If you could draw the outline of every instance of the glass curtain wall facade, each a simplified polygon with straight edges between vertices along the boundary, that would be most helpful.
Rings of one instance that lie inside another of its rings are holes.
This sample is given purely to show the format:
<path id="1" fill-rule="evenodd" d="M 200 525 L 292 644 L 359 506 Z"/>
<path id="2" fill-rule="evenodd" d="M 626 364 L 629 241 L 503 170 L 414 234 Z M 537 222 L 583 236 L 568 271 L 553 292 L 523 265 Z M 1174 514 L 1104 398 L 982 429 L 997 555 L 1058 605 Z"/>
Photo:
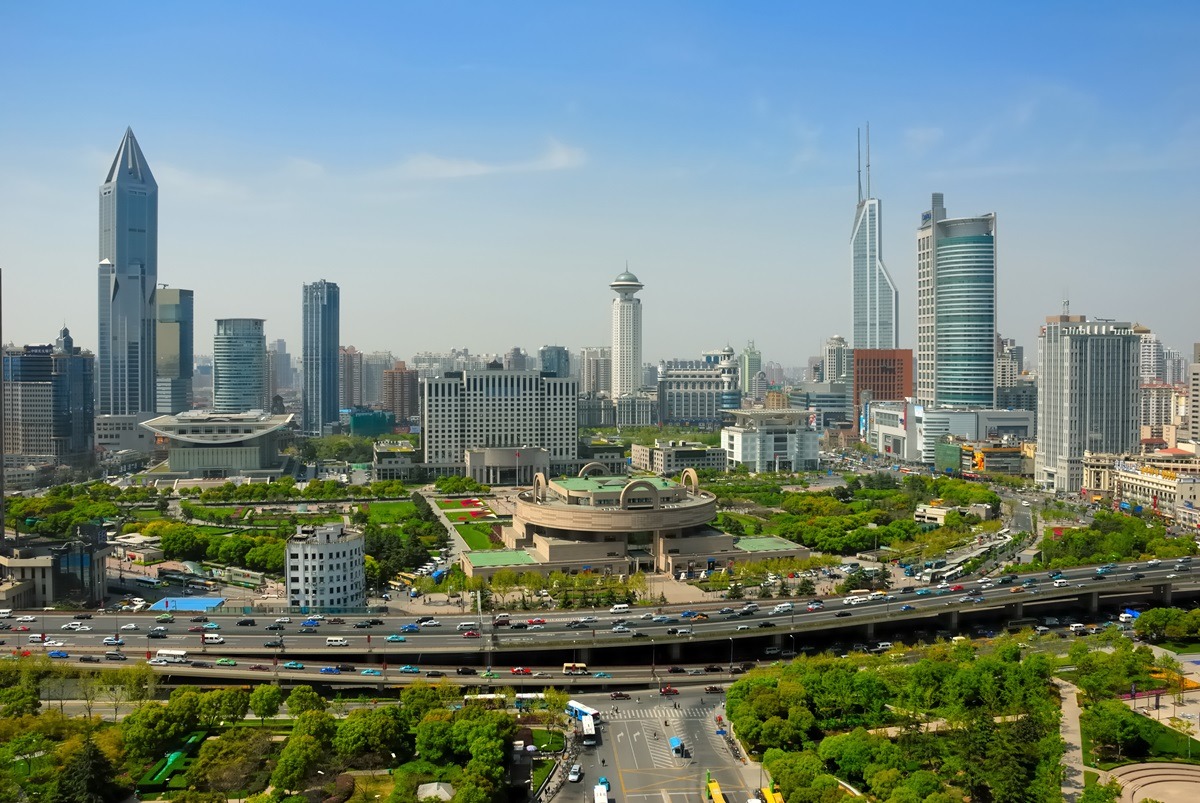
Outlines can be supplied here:
<path id="1" fill-rule="evenodd" d="M 302 427 L 305 434 L 319 437 L 325 425 L 338 421 L 338 361 L 340 326 L 340 289 L 336 283 L 321 280 L 314 283 L 303 285 L 302 344 L 303 389 L 302 398 Z"/>
<path id="2" fill-rule="evenodd" d="M 157 293 L 156 342 L 156 407 L 157 413 L 174 415 L 191 408 L 194 358 L 194 291 L 175 288 L 160 288 Z"/>
<path id="3" fill-rule="evenodd" d="M 898 291 L 882 260 L 881 231 L 881 203 L 877 198 L 860 199 L 857 209 L 852 238 L 853 330 L 851 347 L 855 349 L 895 349 L 898 343 Z"/>
<path id="4" fill-rule="evenodd" d="M 243 413 L 252 410 L 265 410 L 269 408 L 267 395 L 268 375 L 266 344 L 263 319 L 222 319 L 217 321 L 213 360 L 213 410 L 218 413 Z"/>

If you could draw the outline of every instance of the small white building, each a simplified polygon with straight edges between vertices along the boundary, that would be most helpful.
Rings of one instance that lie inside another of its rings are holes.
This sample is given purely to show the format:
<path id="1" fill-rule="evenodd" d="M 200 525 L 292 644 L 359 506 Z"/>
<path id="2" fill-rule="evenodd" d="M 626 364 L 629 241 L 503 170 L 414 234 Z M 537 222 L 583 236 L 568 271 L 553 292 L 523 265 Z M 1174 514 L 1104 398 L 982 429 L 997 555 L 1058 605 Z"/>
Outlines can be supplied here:
<path id="1" fill-rule="evenodd" d="M 704 443 L 656 439 L 654 446 L 635 444 L 631 445 L 631 464 L 635 470 L 649 471 L 662 475 L 674 475 L 686 468 L 711 469 L 718 471 L 725 471 L 727 463 L 727 454 L 722 446 L 709 446 Z"/>
<path id="2" fill-rule="evenodd" d="M 318 526 L 301 526 L 287 542 L 285 567 L 287 599 L 292 606 L 323 610 L 342 610 L 364 608 L 366 603 L 365 568 L 365 536 L 361 533 L 347 530 L 341 525 Z"/>
<path id="3" fill-rule="evenodd" d="M 735 425 L 722 429 L 721 442 L 726 453 L 729 470 L 744 464 L 751 472 L 816 470 L 818 466 L 820 433 L 816 426 L 815 413 L 799 409 L 731 410 Z"/>

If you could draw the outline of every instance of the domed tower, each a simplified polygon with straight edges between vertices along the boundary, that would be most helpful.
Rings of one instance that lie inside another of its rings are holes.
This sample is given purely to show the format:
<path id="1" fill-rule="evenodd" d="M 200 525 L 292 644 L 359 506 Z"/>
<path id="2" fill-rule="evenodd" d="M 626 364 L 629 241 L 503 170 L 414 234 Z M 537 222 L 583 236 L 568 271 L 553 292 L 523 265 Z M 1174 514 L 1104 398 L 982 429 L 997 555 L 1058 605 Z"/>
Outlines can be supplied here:
<path id="1" fill-rule="evenodd" d="M 644 286 L 633 273 L 625 271 L 610 282 L 610 287 L 618 296 L 612 303 L 612 395 L 614 399 L 635 393 L 641 384 L 642 358 L 642 311 L 640 301 L 635 296 Z"/>

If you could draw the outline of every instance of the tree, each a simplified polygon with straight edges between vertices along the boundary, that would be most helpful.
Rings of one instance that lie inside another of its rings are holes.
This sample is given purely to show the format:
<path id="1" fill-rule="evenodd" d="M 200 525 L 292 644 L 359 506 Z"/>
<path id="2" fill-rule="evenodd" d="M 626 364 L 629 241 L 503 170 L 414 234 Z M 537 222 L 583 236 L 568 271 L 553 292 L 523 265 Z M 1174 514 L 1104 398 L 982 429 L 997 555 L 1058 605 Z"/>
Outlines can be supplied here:
<path id="1" fill-rule="evenodd" d="M 196 759 L 187 770 L 188 784 L 225 793 L 244 787 L 247 779 L 261 767 L 271 748 L 271 736 L 265 732 L 248 728 L 234 728 L 227 731 L 218 738 L 207 740 L 201 747 Z"/>
<path id="2" fill-rule="evenodd" d="M 270 781 L 271 785 L 286 792 L 298 790 L 303 782 L 315 771 L 325 752 L 315 738 L 309 735 L 290 737 L 280 756 Z"/>
<path id="3" fill-rule="evenodd" d="M 226 689 L 221 692 L 220 713 L 221 721 L 232 723 L 239 722 L 244 719 L 249 709 L 249 695 L 244 689 Z"/>
<path id="4" fill-rule="evenodd" d="M 1102 784 L 1098 783 L 1085 787 L 1082 793 L 1078 799 L 1078 803 L 1117 803 L 1121 800 L 1122 786 L 1116 779 L 1112 779 L 1106 783 Z"/>
<path id="5" fill-rule="evenodd" d="M 327 706 L 326 702 L 311 686 L 303 685 L 294 688 L 287 698 L 284 704 L 289 714 L 293 717 L 297 717 L 304 712 L 313 710 L 324 711 Z"/>
<path id="6" fill-rule="evenodd" d="M 60 774 L 52 798 L 53 803 L 113 803 L 124 795 L 115 782 L 116 773 L 112 764 L 91 738 L 87 738 L 81 747 L 69 757 Z"/>
<path id="7" fill-rule="evenodd" d="M 1113 700 L 1102 700 L 1091 705 L 1082 712 L 1080 718 L 1081 726 L 1087 730 L 1093 742 L 1101 747 L 1114 751 L 1119 760 L 1124 753 L 1137 753 L 1146 743 L 1145 721 L 1119 701 Z"/>
<path id="8" fill-rule="evenodd" d="M 279 687 L 273 684 L 262 684 L 254 688 L 249 697 L 249 705 L 254 714 L 260 718 L 260 723 L 265 725 L 265 719 L 273 717 L 279 712 L 283 700 L 282 693 Z"/>

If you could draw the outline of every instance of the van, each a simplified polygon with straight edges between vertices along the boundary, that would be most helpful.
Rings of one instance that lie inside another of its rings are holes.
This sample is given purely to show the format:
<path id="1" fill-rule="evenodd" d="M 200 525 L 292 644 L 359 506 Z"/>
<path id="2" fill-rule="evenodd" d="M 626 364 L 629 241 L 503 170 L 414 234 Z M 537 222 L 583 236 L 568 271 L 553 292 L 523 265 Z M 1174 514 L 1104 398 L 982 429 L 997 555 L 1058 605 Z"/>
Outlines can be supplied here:
<path id="1" fill-rule="evenodd" d="M 622 603 L 620 604 L 616 604 L 611 607 L 609 611 L 610 614 L 620 614 L 629 612 L 631 605 Z"/>
<path id="2" fill-rule="evenodd" d="M 13 613 L 12 609 L 0 609 L 0 619 L 5 619 L 12 618 L 12 613 Z"/>
<path id="3" fill-rule="evenodd" d="M 325 643 L 327 647 L 342 647 L 349 646 L 349 643 L 347 639 L 343 637 L 327 637 Z"/>
<path id="4" fill-rule="evenodd" d="M 28 635 L 27 644 L 42 644 L 45 638 L 44 634 L 36 633 Z"/>
<path id="5" fill-rule="evenodd" d="M 479 626 L 477 622 L 465 621 L 457 624 L 456 629 L 458 631 L 478 630 Z"/>
<path id="6" fill-rule="evenodd" d="M 1053 584 L 1055 588 L 1061 588 L 1070 586 L 1068 580 L 1063 578 L 1060 578 L 1055 580 Z"/>
<path id="7" fill-rule="evenodd" d="M 794 610 L 794 604 L 789 602 L 785 603 L 781 603 L 774 606 L 773 611 L 774 614 L 789 613 Z"/>
<path id="8" fill-rule="evenodd" d="M 225 640 L 221 635 L 213 633 L 205 633 L 202 637 L 203 644 L 224 644 Z"/>
<path id="9" fill-rule="evenodd" d="M 968 641 L 968 638 L 960 635 L 951 638 L 950 640 L 952 644 L 959 644 Z"/>
<path id="10" fill-rule="evenodd" d="M 1136 617 L 1132 614 L 1127 612 L 1119 615 L 1118 620 L 1122 623 L 1129 623 L 1134 622 Z"/>
<path id="11" fill-rule="evenodd" d="M 873 591 L 868 595 L 868 599 L 872 601 L 882 600 L 886 598 L 886 593 L 882 591 Z"/>
<path id="12" fill-rule="evenodd" d="M 1072 623 L 1069 628 L 1072 634 L 1079 635 L 1083 635 L 1086 631 L 1085 626 L 1081 623 Z"/>
<path id="13" fill-rule="evenodd" d="M 873 651 L 877 653 L 883 653 L 893 649 L 893 643 L 886 641 L 882 641 L 876 644 Z"/>
<path id="14" fill-rule="evenodd" d="M 495 627 L 505 627 L 510 625 L 511 621 L 510 614 L 506 613 L 499 613 L 494 616 L 492 625 Z"/>
<path id="15" fill-rule="evenodd" d="M 123 653 L 119 651 L 107 651 L 104 655 L 105 660 L 114 661 L 123 661 L 127 660 L 127 656 Z"/>

